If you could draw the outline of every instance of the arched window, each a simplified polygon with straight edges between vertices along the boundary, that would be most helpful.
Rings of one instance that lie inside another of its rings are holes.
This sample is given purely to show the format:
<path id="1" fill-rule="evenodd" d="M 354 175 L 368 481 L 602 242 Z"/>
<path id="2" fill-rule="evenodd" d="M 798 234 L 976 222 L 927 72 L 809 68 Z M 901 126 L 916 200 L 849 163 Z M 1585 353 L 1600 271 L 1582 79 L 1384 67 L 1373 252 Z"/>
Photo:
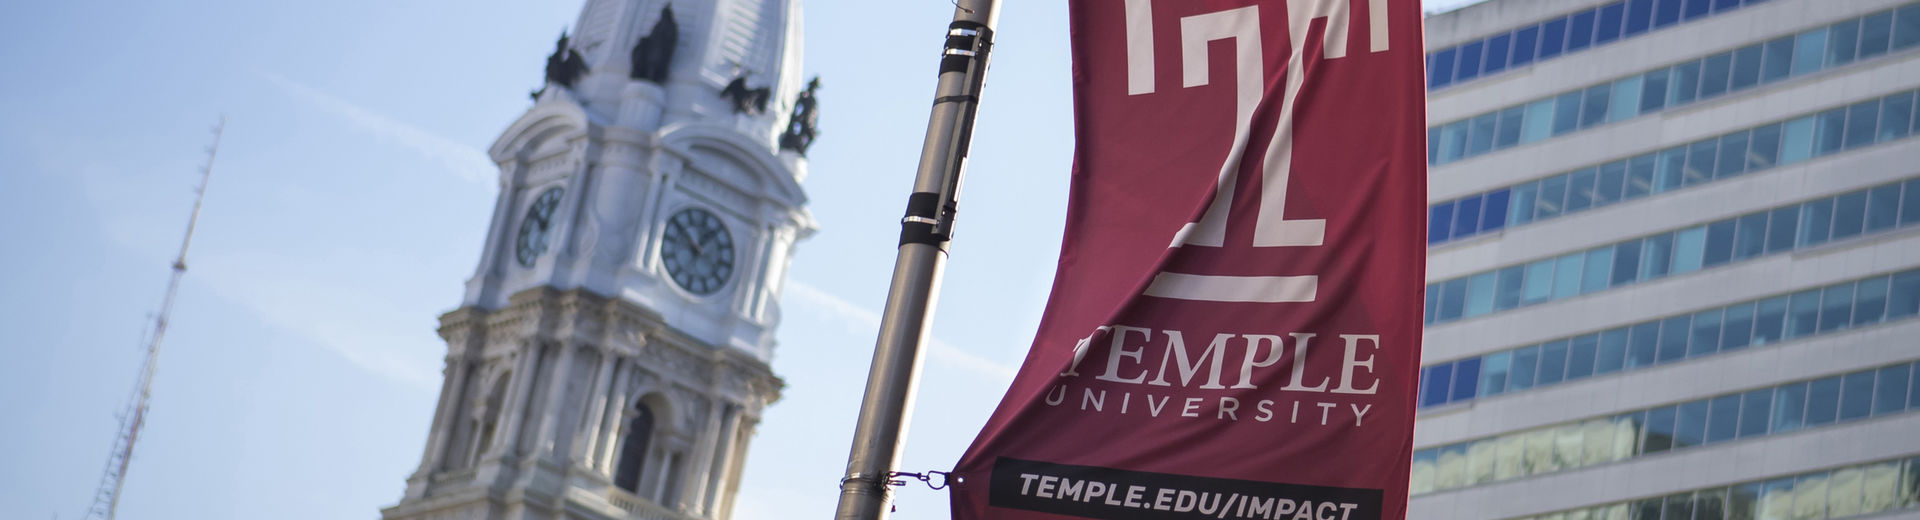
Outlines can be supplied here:
<path id="1" fill-rule="evenodd" d="M 492 387 L 487 396 L 476 406 L 473 419 L 475 432 L 474 442 L 467 451 L 465 459 L 460 466 L 467 466 L 477 463 L 479 457 L 485 454 L 494 440 L 504 407 L 503 403 L 512 372 L 506 371 L 494 377 Z"/>
<path id="2" fill-rule="evenodd" d="M 638 405 L 627 427 L 614 474 L 615 485 L 630 492 L 638 493 L 638 486 L 646 460 L 650 440 L 654 424 L 654 418 L 650 407 L 643 403 Z"/>

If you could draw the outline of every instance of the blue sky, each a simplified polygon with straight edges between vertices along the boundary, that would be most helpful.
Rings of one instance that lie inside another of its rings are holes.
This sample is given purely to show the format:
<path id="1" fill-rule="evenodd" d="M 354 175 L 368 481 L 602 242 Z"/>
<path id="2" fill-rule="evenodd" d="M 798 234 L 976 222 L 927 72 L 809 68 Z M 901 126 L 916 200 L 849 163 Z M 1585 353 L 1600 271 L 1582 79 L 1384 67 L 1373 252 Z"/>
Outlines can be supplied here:
<path id="1" fill-rule="evenodd" d="M 481 151 L 528 105 L 554 37 L 576 17 L 580 2 L 340 0 L 325 2 L 160 1 L 7 2 L 0 8 L 0 162 L 0 395 L 0 509 L 10 518 L 79 518 L 89 503 L 142 354 L 139 340 L 161 296 L 213 123 L 223 113 L 229 123 L 157 376 L 153 409 L 121 503 L 126 518 L 372 518 L 398 498 L 423 449 L 445 347 L 434 333 L 437 316 L 458 303 L 463 282 L 473 271 L 495 194 L 495 174 Z M 931 94 L 936 50 L 952 7 L 946 0 L 836 0 L 807 4 L 807 73 L 822 76 L 822 136 L 813 149 L 807 189 L 822 232 L 799 247 L 786 295 L 774 369 L 788 380 L 784 398 L 767 412 L 754 438 L 736 519 L 824 516 L 832 509 L 892 262 L 898 213 L 910 183 Z M 1059 243 L 1072 141 L 1064 2 L 1006 2 L 960 219 L 903 469 L 942 469 L 955 460 L 996 402 L 1027 347 L 1045 300 Z M 945 494 L 912 487 L 899 492 L 897 518 L 945 518 Z"/>

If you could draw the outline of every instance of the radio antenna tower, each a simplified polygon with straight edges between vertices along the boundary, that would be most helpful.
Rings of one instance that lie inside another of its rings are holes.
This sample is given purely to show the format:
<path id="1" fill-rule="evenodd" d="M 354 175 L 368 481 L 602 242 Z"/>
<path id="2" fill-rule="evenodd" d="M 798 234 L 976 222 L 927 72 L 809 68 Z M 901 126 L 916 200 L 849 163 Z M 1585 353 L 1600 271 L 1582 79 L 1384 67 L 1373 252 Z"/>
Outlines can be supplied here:
<path id="1" fill-rule="evenodd" d="M 202 177 L 195 191 L 196 197 L 179 253 L 171 266 L 171 275 L 160 310 L 151 326 L 151 335 L 147 338 L 146 355 L 141 367 L 134 391 L 120 417 L 120 427 L 93 501 L 86 515 L 85 519 L 113 520 L 129 465 L 148 410 L 152 382 L 163 337 L 167 329 L 176 294 L 186 268 L 186 256 L 201 209 L 207 185 L 224 127 L 225 120 L 223 115 L 213 131 L 212 145 L 207 148 L 207 157 L 201 169 Z"/>

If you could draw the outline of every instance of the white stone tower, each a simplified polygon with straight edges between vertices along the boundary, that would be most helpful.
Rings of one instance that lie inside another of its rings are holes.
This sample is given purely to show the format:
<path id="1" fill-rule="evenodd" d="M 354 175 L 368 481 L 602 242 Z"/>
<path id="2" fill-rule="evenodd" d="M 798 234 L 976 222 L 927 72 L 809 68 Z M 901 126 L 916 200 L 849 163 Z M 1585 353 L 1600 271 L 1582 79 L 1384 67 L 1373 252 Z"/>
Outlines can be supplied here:
<path id="1" fill-rule="evenodd" d="M 399 504 L 382 510 L 384 519 L 726 519 L 730 515 L 748 443 L 763 408 L 778 398 L 782 383 L 769 369 L 778 317 L 777 299 L 795 243 L 814 231 L 801 186 L 813 115 L 812 91 L 802 86 L 799 0 L 587 0 L 571 38 L 564 39 L 546 67 L 547 82 L 531 106 L 489 149 L 501 172 L 499 196 L 478 266 L 459 308 L 442 316 L 440 333 L 448 343 L 445 378 L 423 458 Z"/>

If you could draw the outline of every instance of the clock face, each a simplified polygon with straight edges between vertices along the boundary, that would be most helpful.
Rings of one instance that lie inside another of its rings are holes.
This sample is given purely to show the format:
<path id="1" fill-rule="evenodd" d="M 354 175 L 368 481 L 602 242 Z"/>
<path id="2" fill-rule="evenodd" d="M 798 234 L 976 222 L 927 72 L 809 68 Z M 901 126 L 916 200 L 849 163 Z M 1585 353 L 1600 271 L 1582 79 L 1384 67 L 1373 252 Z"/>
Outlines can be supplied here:
<path id="1" fill-rule="evenodd" d="M 667 221 L 661 250 L 662 262 L 671 279 L 683 289 L 698 295 L 709 295 L 719 290 L 729 279 L 734 263 L 734 242 L 724 223 L 711 212 L 697 208 L 690 208 L 677 213 Z"/>
<path id="2" fill-rule="evenodd" d="M 558 187 L 546 189 L 530 205 L 518 231 L 515 252 L 517 261 L 524 267 L 531 267 L 536 259 L 547 251 L 549 236 L 553 228 L 553 216 L 561 200 L 563 190 Z"/>

